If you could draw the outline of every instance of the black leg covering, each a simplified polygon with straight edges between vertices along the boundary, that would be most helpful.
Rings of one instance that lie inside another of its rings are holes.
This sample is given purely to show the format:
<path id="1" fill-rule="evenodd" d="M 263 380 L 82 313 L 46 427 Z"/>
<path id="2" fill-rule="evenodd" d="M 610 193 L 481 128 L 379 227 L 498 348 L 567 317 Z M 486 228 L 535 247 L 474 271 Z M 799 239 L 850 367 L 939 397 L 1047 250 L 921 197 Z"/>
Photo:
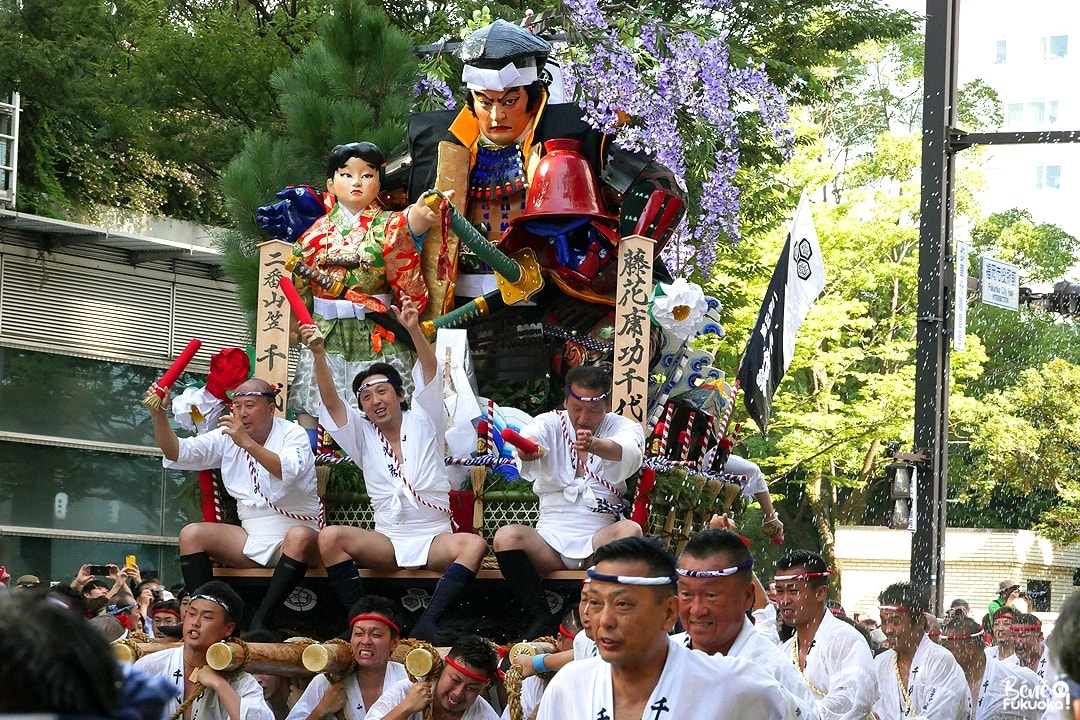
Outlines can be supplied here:
<path id="1" fill-rule="evenodd" d="M 307 571 L 307 563 L 295 559 L 282 554 L 271 578 L 267 592 L 252 621 L 251 630 L 274 629 L 270 626 L 276 612 L 295 587 L 301 583 Z"/>

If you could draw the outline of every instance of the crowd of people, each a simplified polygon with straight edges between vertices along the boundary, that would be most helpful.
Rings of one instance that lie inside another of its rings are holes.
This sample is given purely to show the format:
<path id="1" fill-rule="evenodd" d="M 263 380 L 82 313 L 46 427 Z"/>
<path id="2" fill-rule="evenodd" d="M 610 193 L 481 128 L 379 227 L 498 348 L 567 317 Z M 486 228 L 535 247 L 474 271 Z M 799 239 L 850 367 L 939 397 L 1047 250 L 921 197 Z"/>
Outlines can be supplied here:
<path id="1" fill-rule="evenodd" d="M 207 650 L 217 642 L 242 636 L 248 643 L 280 641 L 271 631 L 241 633 L 244 602 L 230 586 L 218 580 L 151 604 L 152 623 L 146 624 L 132 594 L 138 573 L 121 573 L 123 589 L 113 593 L 82 569 L 74 583 L 49 585 L 20 577 L 0 606 L 0 712 L 78 715 L 136 720 L 318 720 L 334 715 L 345 720 L 464 718 L 532 718 L 543 720 L 688 717 L 697 718 L 923 718 L 969 720 L 1080 717 L 1072 702 L 1080 661 L 1080 593 L 1066 600 L 1048 643 L 1036 616 L 998 603 L 990 629 L 954 605 L 938 629 L 925 589 L 906 582 L 892 583 L 879 594 L 880 640 L 829 600 L 830 570 L 818 553 L 796 548 L 783 555 L 767 588 L 761 582 L 747 543 L 724 517 L 691 538 L 677 559 L 654 538 L 629 536 L 600 545 L 592 552 L 578 604 L 561 619 L 551 652 L 517 655 L 512 664 L 522 681 L 508 698 L 507 661 L 493 643 L 477 636 L 458 637 L 434 675 L 417 679 L 391 657 L 405 637 L 397 604 L 381 596 L 362 595 L 350 606 L 347 636 L 353 664 L 346 672 L 299 681 L 295 668 L 283 667 L 280 675 L 216 671 L 207 666 Z M 126 636 L 161 644 L 132 665 L 119 665 L 107 643 Z M 126 596 L 134 607 L 93 611 L 98 596 L 124 602 Z M 162 591 L 149 580 L 151 595 Z"/>

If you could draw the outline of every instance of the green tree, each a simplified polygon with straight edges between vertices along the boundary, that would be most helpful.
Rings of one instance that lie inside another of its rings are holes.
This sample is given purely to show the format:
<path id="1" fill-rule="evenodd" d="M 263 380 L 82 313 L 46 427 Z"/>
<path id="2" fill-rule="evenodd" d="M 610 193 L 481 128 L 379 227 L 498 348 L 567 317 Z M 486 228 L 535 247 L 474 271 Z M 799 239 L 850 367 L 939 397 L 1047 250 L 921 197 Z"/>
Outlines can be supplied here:
<path id="1" fill-rule="evenodd" d="M 275 192 L 289 185 L 310 185 L 322 193 L 326 187 L 325 158 L 335 144 L 364 140 L 376 143 L 387 155 L 405 141 L 406 118 L 412 107 L 418 66 L 408 38 L 389 23 L 386 16 L 360 0 L 341 0 L 318 22 L 317 35 L 289 67 L 275 72 L 272 79 L 283 121 L 278 131 L 270 128 L 248 135 L 241 152 L 231 161 L 222 178 L 232 229 L 221 236 L 220 243 L 227 258 L 225 269 L 238 283 L 238 301 L 244 310 L 253 315 L 258 291 L 258 275 L 254 244 L 265 237 L 255 222 L 255 209 L 273 201 Z"/>
<path id="2" fill-rule="evenodd" d="M 286 63 L 310 35 L 310 24 L 326 3 L 238 3 L 213 0 L 184 3 L 126 0 L 111 2 L 3 0 L 0 9 L 0 92 L 19 91 L 22 99 L 19 210 L 57 217 L 79 217 L 99 204 L 206 222 L 221 221 L 221 196 L 217 183 L 222 169 L 251 130 L 273 122 L 274 99 L 269 87 L 270 72 Z"/>

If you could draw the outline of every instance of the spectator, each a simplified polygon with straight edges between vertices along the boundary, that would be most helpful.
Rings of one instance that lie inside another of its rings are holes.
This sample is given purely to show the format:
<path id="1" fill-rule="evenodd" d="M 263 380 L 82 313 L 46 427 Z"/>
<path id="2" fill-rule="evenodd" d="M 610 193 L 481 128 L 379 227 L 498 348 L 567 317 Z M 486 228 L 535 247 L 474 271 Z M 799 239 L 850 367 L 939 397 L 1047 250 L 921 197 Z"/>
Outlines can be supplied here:
<path id="1" fill-rule="evenodd" d="M 33 592 L 0 601 L 0 714 L 51 714 L 131 720 L 161 720 L 165 703 L 173 693 L 170 684 L 151 680 L 140 673 L 123 674 L 108 644 L 99 633 L 73 613 L 63 610 Z"/>
<path id="2" fill-rule="evenodd" d="M 15 589 L 18 590 L 28 590 L 36 588 L 40 586 L 41 582 L 37 576 L 33 575 L 22 575 L 16 580 Z"/>
<path id="3" fill-rule="evenodd" d="M 90 599 L 86 601 L 86 617 L 91 619 L 98 616 L 107 615 L 107 609 L 111 601 L 107 596 L 102 595 Z"/>
<path id="4" fill-rule="evenodd" d="M 81 592 L 86 601 L 97 597 L 104 597 L 108 594 L 110 587 L 107 583 L 96 579 L 91 579 L 81 586 Z"/>
<path id="5" fill-rule="evenodd" d="M 1020 584 L 1011 578 L 1007 578 L 999 582 L 999 587 L 998 596 L 988 604 L 988 613 L 993 619 L 997 610 L 1004 606 L 1011 605 L 1014 601 L 1020 597 Z"/>
<path id="6" fill-rule="evenodd" d="M 970 607 L 967 601 L 962 599 L 957 598 L 951 602 L 949 611 L 947 613 L 947 617 L 967 617 L 971 615 Z"/>

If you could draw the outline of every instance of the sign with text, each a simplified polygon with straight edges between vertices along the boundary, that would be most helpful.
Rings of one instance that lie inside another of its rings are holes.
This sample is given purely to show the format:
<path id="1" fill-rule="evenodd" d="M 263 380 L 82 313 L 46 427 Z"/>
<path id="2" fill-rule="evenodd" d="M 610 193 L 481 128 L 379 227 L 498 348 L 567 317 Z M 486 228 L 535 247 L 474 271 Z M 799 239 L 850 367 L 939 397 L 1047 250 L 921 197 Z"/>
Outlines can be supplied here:
<path id="1" fill-rule="evenodd" d="M 652 277 L 654 240 L 638 235 L 621 238 L 618 248 L 618 282 L 616 294 L 613 393 L 613 411 L 644 426 L 646 419 L 650 349 L 650 333 L 649 302 L 652 291 Z"/>
<path id="2" fill-rule="evenodd" d="M 970 245 L 964 241 L 958 241 L 957 248 L 955 266 L 954 311 L 953 346 L 954 351 L 963 352 L 966 348 L 966 328 L 968 301 L 967 294 L 968 290 L 967 279 L 970 251 Z"/>
<path id="3" fill-rule="evenodd" d="M 1013 264 L 983 256 L 980 260 L 980 299 L 983 303 L 1009 310 L 1018 311 L 1019 303 L 1019 267 Z"/>
<path id="4" fill-rule="evenodd" d="M 280 411 L 284 417 L 287 399 L 289 334 L 291 315 L 290 307 L 278 284 L 281 277 L 292 278 L 284 266 L 292 251 L 290 244 L 279 240 L 272 240 L 259 244 L 260 280 L 259 284 L 255 344 L 255 377 L 266 381 L 282 390 L 278 398 Z"/>

